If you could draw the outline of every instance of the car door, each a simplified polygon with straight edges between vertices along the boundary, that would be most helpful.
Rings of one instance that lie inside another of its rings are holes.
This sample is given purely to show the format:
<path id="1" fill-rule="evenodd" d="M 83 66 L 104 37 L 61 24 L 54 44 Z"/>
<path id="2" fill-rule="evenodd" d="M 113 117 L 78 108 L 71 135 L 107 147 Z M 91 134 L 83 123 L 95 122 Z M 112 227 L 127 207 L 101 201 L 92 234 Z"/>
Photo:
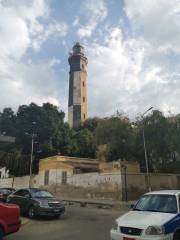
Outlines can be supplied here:
<path id="1" fill-rule="evenodd" d="M 21 199 L 23 192 L 23 190 L 19 190 L 15 192 L 11 195 L 9 197 L 8 203 L 10 203 L 18 205 L 20 207 L 20 211 L 22 212 L 21 207 Z"/>
<path id="2" fill-rule="evenodd" d="M 12 203 L 18 205 L 20 208 L 21 214 L 27 213 L 26 212 L 26 206 L 28 203 L 29 198 L 30 198 L 29 194 L 30 194 L 28 190 L 24 189 L 23 189 L 16 191 L 12 196 L 11 194 L 10 203 Z"/>
<path id="3" fill-rule="evenodd" d="M 24 189 L 21 193 L 20 203 L 21 207 L 21 210 L 23 214 L 26 214 L 28 211 L 30 204 L 31 199 L 31 195 L 29 191 L 29 190 Z"/>

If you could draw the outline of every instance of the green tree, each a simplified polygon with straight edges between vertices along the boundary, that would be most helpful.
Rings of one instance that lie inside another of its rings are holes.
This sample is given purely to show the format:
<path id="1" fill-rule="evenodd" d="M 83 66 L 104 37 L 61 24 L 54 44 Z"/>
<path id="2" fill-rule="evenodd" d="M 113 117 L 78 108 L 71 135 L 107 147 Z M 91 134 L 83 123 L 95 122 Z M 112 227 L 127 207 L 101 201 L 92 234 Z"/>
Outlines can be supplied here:
<path id="1" fill-rule="evenodd" d="M 92 132 L 87 129 L 84 129 L 74 132 L 73 136 L 72 145 L 72 150 L 73 150 L 70 154 L 74 156 L 81 157 L 91 157 L 91 158 L 95 157 L 95 155 L 96 149 L 94 136 Z"/>
<path id="2" fill-rule="evenodd" d="M 10 136 L 15 136 L 16 132 L 16 117 L 13 110 L 10 108 L 4 108 L 3 112 L 0 115 L 0 132 Z"/>
<path id="3" fill-rule="evenodd" d="M 134 158 L 133 153 L 133 143 L 134 139 L 133 130 L 131 124 L 128 119 L 126 119 L 118 117 L 113 117 L 105 119 L 98 124 L 96 131 L 96 140 L 97 146 L 107 144 L 109 151 L 109 158 L 106 160 L 110 161 L 120 159 L 132 159 Z"/>
<path id="4" fill-rule="evenodd" d="M 162 112 L 156 110 L 150 115 L 146 117 L 142 120 L 138 122 L 139 130 L 137 138 L 137 143 L 136 147 L 137 151 L 137 156 L 139 152 L 139 159 L 141 159 L 141 163 L 143 162 L 142 166 L 145 166 L 144 155 L 143 141 L 142 134 L 142 129 L 144 123 L 144 127 L 146 142 L 146 146 L 148 155 L 149 163 L 151 170 L 155 169 L 153 170 L 159 171 L 159 170 L 164 168 L 170 159 L 171 154 L 171 150 L 170 148 L 171 144 L 169 136 L 170 126 L 170 124 L 167 119 L 162 113 Z"/>

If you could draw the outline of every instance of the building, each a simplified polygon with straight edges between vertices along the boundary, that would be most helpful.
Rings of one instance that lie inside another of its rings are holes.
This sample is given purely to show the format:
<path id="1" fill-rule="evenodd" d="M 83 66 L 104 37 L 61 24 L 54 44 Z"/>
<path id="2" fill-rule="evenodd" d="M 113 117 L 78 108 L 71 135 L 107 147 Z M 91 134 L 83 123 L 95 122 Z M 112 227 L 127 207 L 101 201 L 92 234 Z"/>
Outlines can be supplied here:
<path id="1" fill-rule="evenodd" d="M 86 173 L 98 172 L 99 170 L 99 163 L 98 161 L 94 159 L 84 158 L 80 158 L 64 156 L 52 156 L 54 157 L 50 157 L 43 159 L 41 159 L 39 165 L 39 175 L 41 179 L 42 185 L 47 185 L 52 182 L 58 182 L 65 183 L 67 182 L 67 178 L 70 177 L 75 174 Z"/>
<path id="2" fill-rule="evenodd" d="M 83 123 L 87 118 L 87 67 L 88 61 L 86 56 L 85 55 L 83 46 L 82 46 L 78 43 L 76 43 L 73 47 L 73 51 L 70 55 L 68 60 L 70 65 L 69 80 L 69 92 L 68 113 L 68 121 L 70 126 L 74 128 L 78 127 L 82 121 Z"/>
<path id="3" fill-rule="evenodd" d="M 66 156 L 61 156 L 57 155 L 59 156 L 54 156 L 43 159 L 40 160 L 39 167 L 39 177 L 41 184 L 39 185 L 50 185 L 54 183 L 61 183 L 65 184 L 69 182 L 69 180 L 77 175 L 83 175 L 88 173 L 90 177 L 91 176 L 94 176 L 95 172 L 97 174 L 104 174 L 108 173 L 113 174 L 118 174 L 123 173 L 124 167 L 125 165 L 126 167 L 127 173 L 140 173 L 140 168 L 139 163 L 135 162 L 119 161 L 106 163 L 100 162 L 99 161 L 95 159 L 83 158 L 72 157 Z"/>

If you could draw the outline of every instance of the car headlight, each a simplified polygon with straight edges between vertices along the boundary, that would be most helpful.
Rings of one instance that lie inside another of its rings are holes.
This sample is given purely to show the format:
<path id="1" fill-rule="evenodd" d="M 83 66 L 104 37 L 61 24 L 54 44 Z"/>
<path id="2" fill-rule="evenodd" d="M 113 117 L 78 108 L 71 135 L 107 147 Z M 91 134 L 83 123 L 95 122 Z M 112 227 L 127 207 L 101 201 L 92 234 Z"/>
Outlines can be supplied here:
<path id="1" fill-rule="evenodd" d="M 145 231 L 146 235 L 160 235 L 164 234 L 165 231 L 163 226 L 150 226 L 146 229 L 146 233 Z"/>
<path id="2" fill-rule="evenodd" d="M 116 220 L 113 225 L 113 229 L 117 231 L 118 229 L 118 224 Z"/>

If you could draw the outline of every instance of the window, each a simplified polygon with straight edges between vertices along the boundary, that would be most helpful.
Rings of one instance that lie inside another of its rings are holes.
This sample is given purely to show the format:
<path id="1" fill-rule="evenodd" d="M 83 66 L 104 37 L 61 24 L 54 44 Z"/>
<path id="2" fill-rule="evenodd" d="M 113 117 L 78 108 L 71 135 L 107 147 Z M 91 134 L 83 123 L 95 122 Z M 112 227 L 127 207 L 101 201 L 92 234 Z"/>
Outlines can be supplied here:
<path id="1" fill-rule="evenodd" d="M 19 190 L 15 192 L 14 195 L 19 196 L 23 196 L 23 190 Z"/>
<path id="2" fill-rule="evenodd" d="M 86 115 L 84 113 L 84 119 L 86 119 Z"/>
<path id="3" fill-rule="evenodd" d="M 83 80 L 82 84 L 84 88 L 85 86 L 85 82 Z"/>
<path id="4" fill-rule="evenodd" d="M 179 196 L 179 210 L 180 208 L 180 194 Z"/>
<path id="5" fill-rule="evenodd" d="M 83 97 L 83 102 L 85 102 L 85 97 Z"/>
<path id="6" fill-rule="evenodd" d="M 24 197 L 30 198 L 29 197 L 31 196 L 28 190 L 22 190 L 21 196 Z"/>
<path id="7" fill-rule="evenodd" d="M 28 190 L 21 189 L 23 190 L 19 190 L 14 193 L 14 195 L 24 197 L 30 197 L 30 194 Z"/>
<path id="8" fill-rule="evenodd" d="M 45 197 L 52 198 L 53 198 L 53 196 L 50 192 L 41 190 L 33 190 L 32 192 L 32 196 L 35 198 Z"/>
<path id="9" fill-rule="evenodd" d="M 82 64 L 82 69 L 84 69 L 84 64 Z"/>
<path id="10" fill-rule="evenodd" d="M 66 184 L 67 182 L 67 173 L 68 172 L 64 171 L 62 173 L 62 184 Z"/>
<path id="11" fill-rule="evenodd" d="M 44 185 L 48 185 L 49 183 L 49 171 L 45 171 L 44 180 Z"/>

